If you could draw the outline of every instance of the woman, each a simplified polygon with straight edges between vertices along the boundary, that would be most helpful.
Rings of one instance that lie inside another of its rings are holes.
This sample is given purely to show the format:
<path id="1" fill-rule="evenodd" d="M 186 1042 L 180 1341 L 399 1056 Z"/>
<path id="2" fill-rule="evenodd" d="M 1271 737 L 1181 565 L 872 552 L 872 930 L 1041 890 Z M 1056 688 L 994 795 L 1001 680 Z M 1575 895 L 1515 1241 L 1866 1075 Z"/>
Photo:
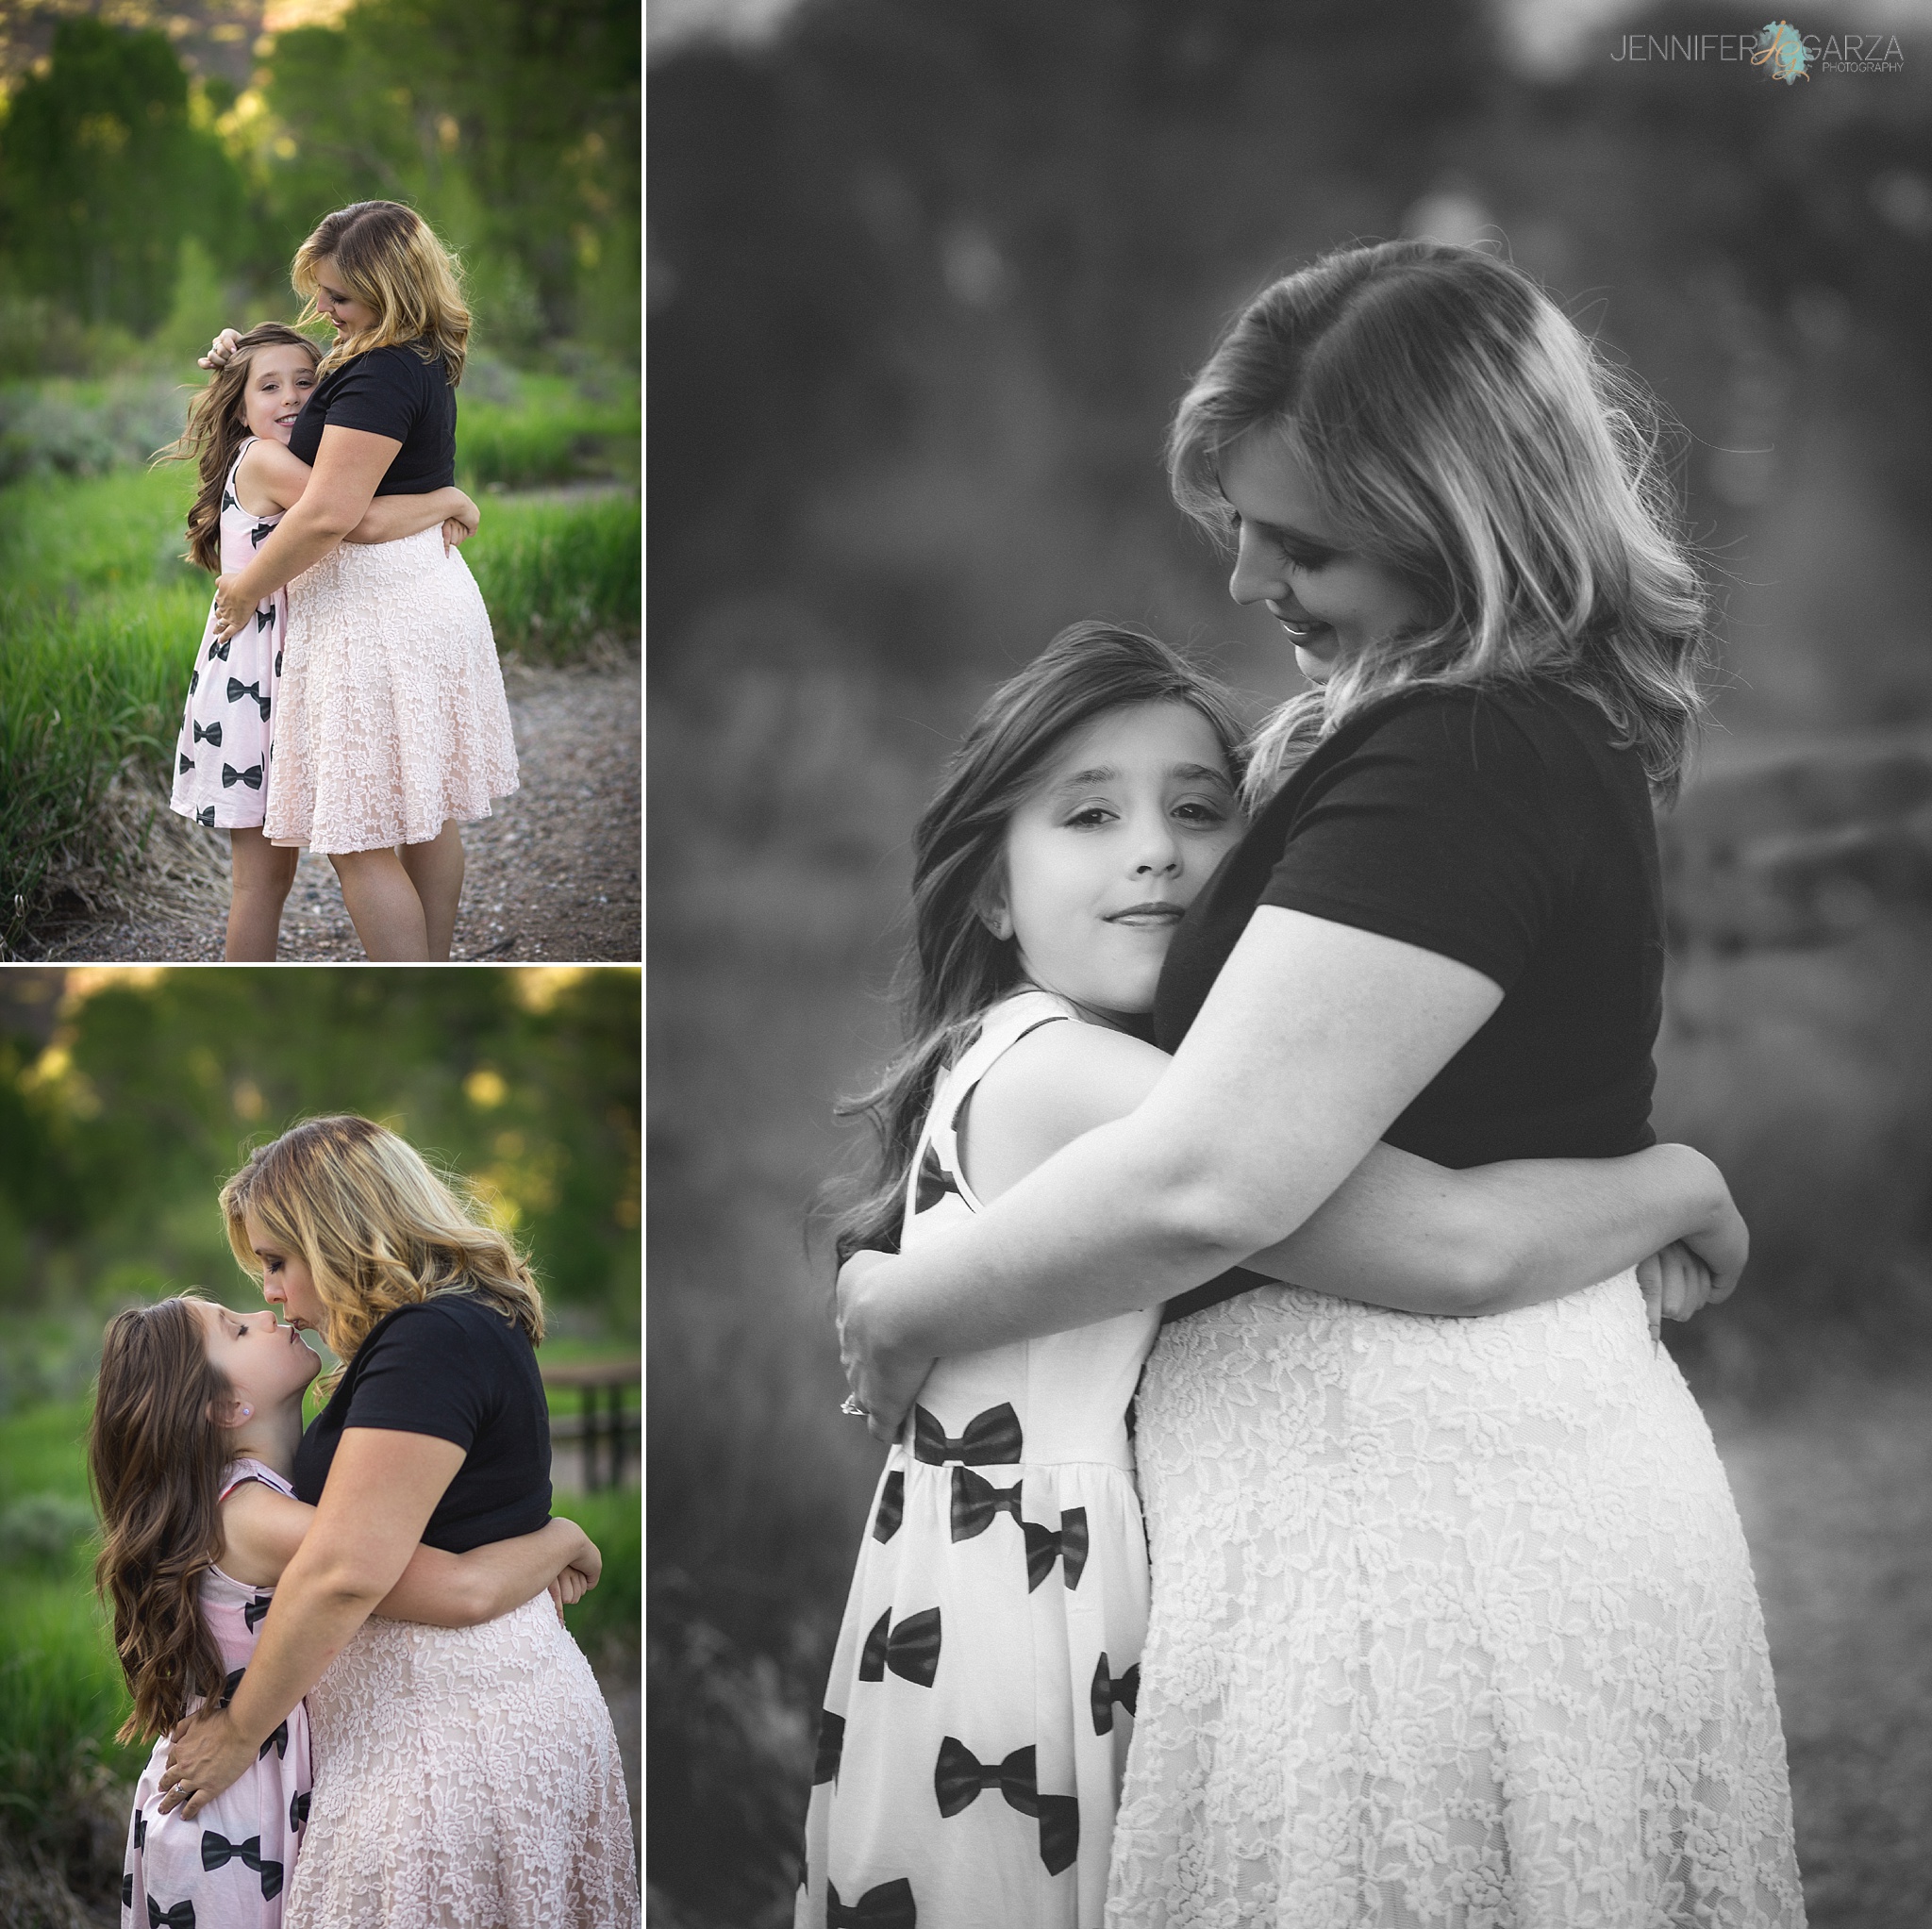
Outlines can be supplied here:
<path id="1" fill-rule="evenodd" d="M 470 324 L 451 258 L 414 210 L 391 202 L 362 202 L 326 216 L 296 253 L 291 280 L 310 304 L 302 320 L 325 319 L 338 334 L 291 434 L 290 451 L 314 470 L 306 491 L 242 570 L 217 582 L 218 636 L 234 634 L 278 587 L 291 586 L 286 670 L 278 696 L 264 832 L 273 843 L 308 846 L 328 853 L 359 938 L 372 960 L 447 959 L 465 868 L 459 829 L 518 786 L 515 748 L 488 616 L 468 567 L 430 533 L 359 548 L 342 544 L 375 495 L 430 491 L 454 481 L 456 406 Z M 225 331 L 204 361 L 218 366 L 231 346 Z"/>
<path id="2" fill-rule="evenodd" d="M 175 1738 L 160 1779 L 164 1810 L 192 1817 L 249 1767 L 264 1740 L 306 1694 L 313 1750 L 314 1808 L 286 1904 L 290 1929 L 428 1929 L 429 1924 L 598 1929 L 637 1921 L 638 1898 L 623 1779 L 608 1713 L 587 1665 L 544 1596 L 479 1627 L 448 1631 L 371 1617 L 419 1541 L 454 1553 L 530 1531 L 548 1516 L 548 1419 L 532 1348 L 542 1333 L 541 1302 L 525 1263 L 503 1236 L 470 1214 L 406 1143 L 366 1119 L 309 1120 L 253 1155 L 221 1193 L 232 1248 L 293 1326 L 318 1329 L 345 1365 L 295 1456 L 295 1496 L 317 1509 L 307 1537 L 283 1571 L 248 1669 L 226 1708 L 199 1715 Z"/>
<path id="3" fill-rule="evenodd" d="M 1451 1167 L 1515 1157 L 1618 1156 L 1646 1143 L 1664 945 L 1650 795 L 1673 795 L 1700 698 L 1703 602 L 1630 409 L 1588 345 L 1526 276 L 1482 253 L 1417 242 L 1343 251 L 1266 290 L 1232 325 L 1179 408 L 1169 460 L 1182 506 L 1236 537 L 1235 600 L 1268 606 L 1314 686 L 1262 730 L 1253 768 L 1254 823 L 1176 932 L 1155 1011 L 1173 1066 L 1130 1117 L 1090 1133 L 916 1256 L 855 1259 L 842 1281 L 842 1335 L 858 1399 L 890 1433 L 933 1357 L 1071 1326 L 1176 1295 L 1296 1230 L 1380 1139 Z M 1655 1354 L 1629 1276 L 1494 1318 L 1441 1322 L 1284 1288 L 1246 1292 L 1170 1325 L 1142 1382 L 1137 1440 L 1153 1555 L 1153 1616 L 1115 1851 L 1110 1921 L 1345 1924 L 1801 1923 L 1782 1739 L 1746 1548 L 1708 1433 L 1673 1364 Z M 1743 1256 L 1690 1239 L 1727 1290 Z"/>

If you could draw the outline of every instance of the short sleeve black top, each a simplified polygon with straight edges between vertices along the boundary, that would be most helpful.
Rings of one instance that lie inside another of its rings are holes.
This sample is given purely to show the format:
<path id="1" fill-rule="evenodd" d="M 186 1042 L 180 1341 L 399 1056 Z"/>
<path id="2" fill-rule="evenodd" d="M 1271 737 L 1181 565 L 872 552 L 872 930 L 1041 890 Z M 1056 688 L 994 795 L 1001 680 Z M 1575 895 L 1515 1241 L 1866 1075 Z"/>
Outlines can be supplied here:
<path id="1" fill-rule="evenodd" d="M 1512 1158 L 1622 1156 L 1655 1142 L 1649 1121 L 1664 961 L 1660 875 L 1648 787 L 1636 750 L 1616 748 L 1608 720 L 1589 699 L 1547 683 L 1402 693 L 1351 721 L 1318 746 L 1262 809 L 1178 925 L 1160 980 L 1155 1013 L 1156 1041 L 1174 1050 L 1257 906 L 1279 906 L 1408 942 L 1472 965 L 1504 989 L 1503 1004 L 1388 1129 L 1389 1143 L 1454 1169 Z"/>
<path id="2" fill-rule="evenodd" d="M 424 1434 L 454 1441 L 467 1455 L 422 1534 L 425 1544 L 456 1553 L 541 1528 L 549 1517 L 551 1492 L 548 1411 L 531 1341 L 524 1330 L 476 1297 L 449 1292 L 391 1313 L 375 1325 L 346 1369 L 325 1406 L 306 1430 L 294 1462 L 296 1497 L 311 1505 L 318 1503 L 343 1430 L 358 1427 Z"/>
<path id="3" fill-rule="evenodd" d="M 375 491 L 376 495 L 427 492 L 453 484 L 458 401 L 440 358 L 425 360 L 418 344 L 399 344 L 365 351 L 326 374 L 310 391 L 293 425 L 289 447 L 299 459 L 312 467 L 325 427 L 332 424 L 393 438 L 403 444 Z"/>

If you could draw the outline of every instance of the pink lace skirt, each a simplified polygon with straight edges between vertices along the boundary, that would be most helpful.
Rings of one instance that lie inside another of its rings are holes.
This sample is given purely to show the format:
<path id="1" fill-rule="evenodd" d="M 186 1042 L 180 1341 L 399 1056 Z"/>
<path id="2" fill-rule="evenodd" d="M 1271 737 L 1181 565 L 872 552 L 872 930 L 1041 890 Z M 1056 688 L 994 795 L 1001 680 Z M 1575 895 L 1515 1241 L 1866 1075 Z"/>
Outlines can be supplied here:
<path id="1" fill-rule="evenodd" d="M 508 1614 L 473 1628 L 442 1629 L 371 1617 L 308 1696 L 314 1770 L 313 1809 L 285 1908 L 287 1929 L 628 1929 L 640 1921 L 640 1895 L 622 1767 L 608 1714 L 590 1668 L 544 1594 Z"/>
<path id="2" fill-rule="evenodd" d="M 489 617 L 474 578 L 458 552 L 445 553 L 440 528 L 373 546 L 342 543 L 290 584 L 287 651 L 277 697 L 264 832 L 275 842 L 341 854 L 430 841 L 450 819 L 464 822 L 489 816 L 491 803 L 518 788 L 517 757 Z"/>

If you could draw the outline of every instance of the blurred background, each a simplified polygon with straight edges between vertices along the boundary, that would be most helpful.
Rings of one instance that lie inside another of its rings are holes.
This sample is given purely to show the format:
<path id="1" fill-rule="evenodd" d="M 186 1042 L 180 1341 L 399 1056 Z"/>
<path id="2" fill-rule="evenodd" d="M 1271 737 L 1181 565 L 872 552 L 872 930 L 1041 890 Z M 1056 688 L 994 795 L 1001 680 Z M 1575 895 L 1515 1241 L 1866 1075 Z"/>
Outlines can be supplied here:
<path id="1" fill-rule="evenodd" d="M 483 590 L 500 647 L 522 666 L 511 691 L 528 792 L 559 825 L 576 812 L 577 780 L 587 775 L 634 853 L 639 423 L 641 21 L 628 0 L 0 0 L 0 956 L 48 955 L 79 919 L 131 893 L 183 910 L 225 897 L 225 840 L 183 836 L 164 806 L 174 736 L 211 584 L 180 557 L 192 467 L 144 465 L 179 433 L 209 337 L 220 326 L 298 314 L 287 270 L 298 243 L 328 210 L 366 197 L 408 201 L 462 258 L 475 326 L 460 397 L 457 482 L 484 503 L 483 529 L 464 552 Z M 629 927 L 618 937 L 550 929 L 550 956 L 638 958 L 636 865 L 611 858 L 626 877 L 588 890 L 628 890 Z M 558 782 L 536 715 L 565 693 L 581 717 L 589 769 Z M 514 914 L 491 933 L 460 932 L 458 954 L 544 956 L 535 920 L 517 944 Z M 192 957 L 175 933 L 133 932 L 114 950 L 66 947 L 67 956 Z M 486 832 L 484 855 L 513 873 L 492 902 L 531 885 Z"/>
<path id="2" fill-rule="evenodd" d="M 103 1325 L 116 1310 L 191 1287 L 237 1308 L 259 1307 L 259 1291 L 230 1254 L 215 1194 L 249 1150 L 307 1115 L 352 1109 L 381 1121 L 471 1185 L 491 1217 L 525 1243 L 544 1291 L 549 1332 L 538 1357 L 547 1375 L 574 1383 L 602 1366 L 623 1397 L 635 1440 L 639 1329 L 639 978 L 635 969 L 303 970 L 14 967 L 0 972 L 0 1922 L 21 1929 L 116 1922 L 130 1787 L 148 1753 L 113 1743 L 127 1700 L 90 1581 L 96 1541 L 81 1447 Z M 604 1550 L 603 1582 L 568 1614 L 630 1742 L 627 1770 L 636 1804 L 641 1544 L 634 1454 L 612 1486 L 605 1455 L 586 1492 L 580 1455 L 558 1445 L 556 1510 L 580 1522 Z M 575 1385 L 552 1389 L 553 1430 L 561 1442 L 581 1418 Z"/>
<path id="3" fill-rule="evenodd" d="M 1888 0 L 1811 6 L 1795 25 L 1820 45 L 1808 79 L 1782 84 L 1735 51 L 1763 22 L 1737 7 L 1322 0 L 658 0 L 649 41 L 647 280 L 654 413 L 650 852 L 655 866 L 650 1344 L 652 1921 L 695 1929 L 788 1921 L 819 1692 L 879 1454 L 841 1417 L 824 1253 L 804 1246 L 807 1202 L 842 1150 L 830 1111 L 887 1050 L 910 827 L 947 750 L 989 687 L 1079 616 L 1129 619 L 1201 651 L 1261 707 L 1294 677 L 1270 622 L 1226 601 L 1224 568 L 1168 502 L 1158 455 L 1167 414 L 1229 311 L 1272 275 L 1347 241 L 1415 234 L 1503 246 L 1659 396 L 1720 614 L 1724 682 L 1699 775 L 1665 826 L 1674 949 L 1657 1123 L 1721 1159 L 1757 1235 L 1743 1291 L 1670 1340 L 1711 1417 L 1751 1534 L 1784 1702 L 1811 1921 L 1865 1928 L 1932 1921 L 1932 8 Z M 1831 71 L 1852 34 L 1881 72 Z"/>

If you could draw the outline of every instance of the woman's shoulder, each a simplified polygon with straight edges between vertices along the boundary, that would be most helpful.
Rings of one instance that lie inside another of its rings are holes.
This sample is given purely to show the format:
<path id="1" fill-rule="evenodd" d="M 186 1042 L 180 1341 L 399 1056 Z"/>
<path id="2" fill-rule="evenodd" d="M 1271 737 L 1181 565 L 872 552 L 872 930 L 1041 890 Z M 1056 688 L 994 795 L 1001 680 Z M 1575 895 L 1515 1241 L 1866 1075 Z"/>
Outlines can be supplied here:
<path id="1" fill-rule="evenodd" d="M 1588 697 L 1548 677 L 1529 677 L 1453 685 L 1425 685 L 1396 691 L 1350 717 L 1312 751 L 1302 768 L 1311 778 L 1342 766 L 1383 765 L 1395 761 L 1483 778 L 1512 775 L 1526 781 L 1562 774 L 1581 757 L 1613 747 L 1608 717 Z"/>

